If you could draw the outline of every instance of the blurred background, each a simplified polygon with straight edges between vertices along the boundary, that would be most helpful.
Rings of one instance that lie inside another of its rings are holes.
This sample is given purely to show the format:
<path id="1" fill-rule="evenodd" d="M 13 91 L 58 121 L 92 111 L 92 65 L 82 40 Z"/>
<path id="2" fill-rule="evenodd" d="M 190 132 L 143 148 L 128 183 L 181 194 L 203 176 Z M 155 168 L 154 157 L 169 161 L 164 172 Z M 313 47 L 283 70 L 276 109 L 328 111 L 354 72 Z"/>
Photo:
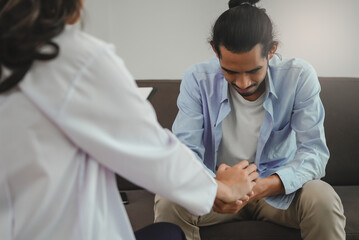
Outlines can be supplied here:
<path id="1" fill-rule="evenodd" d="M 227 9 L 228 0 L 147 0 L 85 0 L 85 11 L 83 22 L 85 31 L 115 45 L 119 56 L 123 59 L 135 79 L 181 79 L 184 72 L 189 66 L 206 60 L 215 56 L 208 42 L 212 26 L 219 15 Z M 359 77 L 359 13 L 359 0 L 261 0 L 257 5 L 266 9 L 274 24 L 277 37 L 280 43 L 278 52 L 285 58 L 301 58 L 310 62 L 321 77 Z"/>

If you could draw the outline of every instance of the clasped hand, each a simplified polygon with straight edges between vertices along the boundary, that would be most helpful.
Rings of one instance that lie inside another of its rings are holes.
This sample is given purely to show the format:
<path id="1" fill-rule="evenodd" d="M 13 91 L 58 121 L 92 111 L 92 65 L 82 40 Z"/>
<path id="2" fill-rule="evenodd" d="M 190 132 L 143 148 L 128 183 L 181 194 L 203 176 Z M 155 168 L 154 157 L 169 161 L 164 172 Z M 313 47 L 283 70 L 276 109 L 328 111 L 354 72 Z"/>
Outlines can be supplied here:
<path id="1" fill-rule="evenodd" d="M 257 167 L 253 164 L 249 165 L 248 161 L 241 161 L 241 162 L 232 167 L 224 164 L 220 165 L 217 171 L 216 178 L 218 185 L 217 196 L 215 204 L 213 208 L 216 212 L 216 202 L 221 201 L 225 203 L 234 203 L 239 206 L 244 204 L 242 203 L 248 200 L 253 194 L 253 189 L 256 184 L 256 181 L 259 175 L 256 171 Z"/>

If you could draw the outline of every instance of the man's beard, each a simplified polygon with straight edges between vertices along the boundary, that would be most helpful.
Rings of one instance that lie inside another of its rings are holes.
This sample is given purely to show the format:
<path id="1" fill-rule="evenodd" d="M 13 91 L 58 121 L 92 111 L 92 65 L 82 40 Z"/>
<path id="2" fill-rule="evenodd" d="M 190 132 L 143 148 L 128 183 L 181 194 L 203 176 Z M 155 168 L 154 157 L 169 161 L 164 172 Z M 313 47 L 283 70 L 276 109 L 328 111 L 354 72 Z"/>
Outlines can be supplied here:
<path id="1" fill-rule="evenodd" d="M 235 83 L 231 83 L 232 87 L 234 87 L 234 88 L 241 96 L 245 97 L 250 96 L 257 92 L 260 89 L 264 87 L 265 83 L 265 78 L 260 84 L 254 91 L 248 92 L 243 93 L 238 90 L 242 88 L 239 88 Z M 250 88 L 257 86 L 257 84 L 252 84 L 251 86 L 247 87 L 247 89 Z"/>

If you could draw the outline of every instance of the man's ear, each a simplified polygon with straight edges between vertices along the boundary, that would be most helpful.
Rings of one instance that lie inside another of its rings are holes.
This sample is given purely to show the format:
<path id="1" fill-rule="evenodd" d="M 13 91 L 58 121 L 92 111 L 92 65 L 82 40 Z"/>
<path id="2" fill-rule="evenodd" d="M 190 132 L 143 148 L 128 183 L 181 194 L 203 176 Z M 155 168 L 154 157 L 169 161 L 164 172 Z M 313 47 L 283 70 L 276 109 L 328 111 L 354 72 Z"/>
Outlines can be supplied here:
<path id="1" fill-rule="evenodd" d="M 212 49 L 216 55 L 218 59 L 219 58 L 220 58 L 218 53 L 215 48 L 214 45 L 213 41 L 210 42 Z"/>
<path id="2" fill-rule="evenodd" d="M 275 42 L 270 50 L 269 49 L 268 58 L 269 60 L 273 57 L 277 50 L 278 46 L 278 42 Z"/>

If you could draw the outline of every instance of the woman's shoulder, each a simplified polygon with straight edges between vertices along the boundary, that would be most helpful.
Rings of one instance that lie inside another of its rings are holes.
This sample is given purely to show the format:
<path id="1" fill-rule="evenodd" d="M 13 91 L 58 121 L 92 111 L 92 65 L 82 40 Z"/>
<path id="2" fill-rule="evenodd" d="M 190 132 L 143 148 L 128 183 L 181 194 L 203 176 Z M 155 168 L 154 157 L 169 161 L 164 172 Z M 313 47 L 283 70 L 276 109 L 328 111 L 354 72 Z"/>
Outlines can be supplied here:
<path id="1" fill-rule="evenodd" d="M 60 53 L 59 57 L 62 58 L 74 60 L 85 60 L 87 61 L 97 55 L 106 50 L 114 51 L 114 46 L 84 32 L 72 26 L 67 26 L 61 35 L 54 39 L 54 42 L 58 44 L 60 48 Z"/>

